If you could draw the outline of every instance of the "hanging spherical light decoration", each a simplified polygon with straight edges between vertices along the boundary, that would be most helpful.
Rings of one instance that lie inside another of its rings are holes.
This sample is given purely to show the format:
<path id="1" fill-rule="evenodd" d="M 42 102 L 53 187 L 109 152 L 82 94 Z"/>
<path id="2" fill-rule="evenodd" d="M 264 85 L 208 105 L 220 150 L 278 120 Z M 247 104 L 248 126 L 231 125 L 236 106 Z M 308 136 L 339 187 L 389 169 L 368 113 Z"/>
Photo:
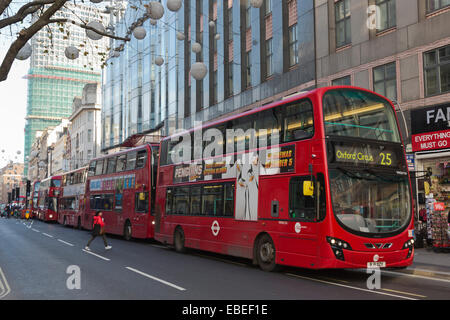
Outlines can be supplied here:
<path id="1" fill-rule="evenodd" d="M 164 59 L 163 58 L 158 56 L 158 57 L 155 58 L 155 63 L 157 66 L 161 66 L 164 62 Z"/>
<path id="2" fill-rule="evenodd" d="M 133 34 L 136 39 L 141 40 L 145 38 L 146 36 L 146 31 L 144 27 L 140 26 L 138 27 L 137 27 L 133 30 Z"/>
<path id="3" fill-rule="evenodd" d="M 180 0 L 168 0 L 167 3 L 167 8 L 171 11 L 175 12 L 179 10 L 180 9 L 182 5 L 182 1 Z"/>
<path id="4" fill-rule="evenodd" d="M 24 60 L 28 59 L 31 55 L 32 51 L 32 48 L 30 44 L 28 43 L 26 43 L 19 51 L 16 56 L 16 59 L 20 60 Z"/>
<path id="5" fill-rule="evenodd" d="M 250 3 L 252 7 L 257 8 L 261 8 L 262 4 L 263 4 L 263 0 L 250 0 Z"/>
<path id="6" fill-rule="evenodd" d="M 105 27 L 100 22 L 94 21 L 92 21 L 88 23 L 87 26 L 99 31 L 99 32 L 106 33 Z M 86 30 L 86 36 L 92 40 L 100 40 L 103 36 L 100 34 L 94 31 L 87 29 Z"/>
<path id="7" fill-rule="evenodd" d="M 217 34 L 214 36 L 215 40 L 220 40 L 220 34 Z"/>
<path id="8" fill-rule="evenodd" d="M 195 53 L 200 53 L 202 49 L 201 45 L 197 42 L 194 42 L 192 45 L 192 51 Z"/>
<path id="9" fill-rule="evenodd" d="M 104 0 L 89 0 L 93 3 L 100 3 Z"/>
<path id="10" fill-rule="evenodd" d="M 164 14 L 164 8 L 160 2 L 154 1 L 150 1 L 147 7 L 147 12 L 150 18 L 153 19 L 158 20 L 162 18 Z"/>
<path id="11" fill-rule="evenodd" d="M 178 40 L 183 41 L 181 40 L 185 40 L 185 37 L 184 33 L 183 33 L 179 31 L 178 31 L 176 36 Z"/>
<path id="12" fill-rule="evenodd" d="M 115 58 L 116 58 L 120 56 L 120 52 L 117 50 L 113 50 L 112 54 L 110 55 Z"/>
<path id="13" fill-rule="evenodd" d="M 18 149 L 17 154 L 20 155 L 21 153 L 20 149 L 19 151 Z"/>
<path id="14" fill-rule="evenodd" d="M 194 62 L 196 63 L 192 64 L 191 70 L 191 74 L 194 79 L 197 80 L 202 80 L 206 75 L 208 70 L 207 69 L 206 65 L 202 62 Z"/>
<path id="15" fill-rule="evenodd" d="M 157 24 L 157 20 L 153 19 L 150 19 L 150 24 L 154 26 Z"/>
<path id="16" fill-rule="evenodd" d="M 65 55 L 68 59 L 73 60 L 78 58 L 79 56 L 79 51 L 76 47 L 72 46 L 68 46 L 70 47 L 66 47 L 65 51 Z"/>
<path id="17" fill-rule="evenodd" d="M 215 22 L 214 21 L 210 21 L 209 24 L 210 27 L 213 28 L 215 27 Z"/>

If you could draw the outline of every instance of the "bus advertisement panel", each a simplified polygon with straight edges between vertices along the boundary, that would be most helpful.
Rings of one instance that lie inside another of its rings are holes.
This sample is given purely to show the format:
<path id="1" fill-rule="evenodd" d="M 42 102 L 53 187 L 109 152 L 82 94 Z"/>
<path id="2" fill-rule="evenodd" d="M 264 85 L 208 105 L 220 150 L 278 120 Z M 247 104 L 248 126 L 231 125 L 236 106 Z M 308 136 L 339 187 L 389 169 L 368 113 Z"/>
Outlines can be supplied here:
<path id="1" fill-rule="evenodd" d="M 344 86 L 318 89 L 302 94 L 169 137 L 162 141 L 159 167 L 155 224 L 155 239 L 164 243 L 173 244 L 178 252 L 187 247 L 250 258 L 264 270 L 274 270 L 277 265 L 288 265 L 309 268 L 365 268 L 374 265 L 385 267 L 403 267 L 411 264 L 413 259 L 412 218 L 412 201 L 409 175 L 395 111 L 390 102 L 379 95 L 363 89 Z"/>

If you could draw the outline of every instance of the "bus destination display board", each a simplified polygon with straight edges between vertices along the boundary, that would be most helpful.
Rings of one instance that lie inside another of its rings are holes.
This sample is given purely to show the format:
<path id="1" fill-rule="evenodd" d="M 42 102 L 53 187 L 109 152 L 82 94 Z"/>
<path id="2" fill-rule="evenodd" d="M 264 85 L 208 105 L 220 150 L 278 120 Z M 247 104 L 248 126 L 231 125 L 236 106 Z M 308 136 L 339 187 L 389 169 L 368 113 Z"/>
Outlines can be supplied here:
<path id="1" fill-rule="evenodd" d="M 353 143 L 349 142 L 341 142 L 331 141 L 328 145 L 328 156 L 330 163 L 342 163 L 366 166 L 375 166 L 393 168 L 404 169 L 404 161 L 402 161 L 401 152 L 401 147 L 399 147 L 388 145 L 380 145 L 357 142 Z"/>

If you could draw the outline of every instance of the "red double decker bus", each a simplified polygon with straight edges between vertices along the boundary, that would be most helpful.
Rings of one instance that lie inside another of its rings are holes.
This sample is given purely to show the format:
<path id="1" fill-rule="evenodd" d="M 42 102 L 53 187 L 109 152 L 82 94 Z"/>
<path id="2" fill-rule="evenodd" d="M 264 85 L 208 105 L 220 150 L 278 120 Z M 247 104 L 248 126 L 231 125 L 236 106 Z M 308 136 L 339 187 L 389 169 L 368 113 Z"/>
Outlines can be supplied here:
<path id="1" fill-rule="evenodd" d="M 380 95 L 360 88 L 342 86 L 322 88 L 300 94 L 164 139 L 161 143 L 161 147 L 156 204 L 155 239 L 174 246 L 177 251 L 183 251 L 188 247 L 251 259 L 264 270 L 271 271 L 278 265 L 287 265 L 313 269 L 331 268 L 405 267 L 411 264 L 413 259 L 413 232 L 412 197 L 403 144 L 395 111 L 391 103 Z"/>
<path id="2" fill-rule="evenodd" d="M 40 181 L 34 181 L 32 189 L 32 195 L 30 201 L 29 199 L 30 206 L 31 218 L 33 218 L 37 216 L 38 201 L 39 195 L 39 191 Z"/>
<path id="3" fill-rule="evenodd" d="M 41 181 L 39 185 L 38 205 L 37 210 L 37 216 L 39 220 L 46 221 L 57 221 L 58 217 L 58 212 L 57 214 L 58 206 L 58 198 L 60 194 L 61 180 L 61 176 L 52 176 Z"/>
<path id="4" fill-rule="evenodd" d="M 85 190 L 87 171 L 87 167 L 84 167 L 61 174 L 61 191 L 59 200 L 58 215 L 58 223 L 75 227 L 79 229 L 82 228 L 86 201 L 84 196 L 85 194 Z"/>
<path id="5" fill-rule="evenodd" d="M 83 224 L 83 228 L 92 229 L 93 219 L 96 211 L 102 211 L 105 222 L 105 231 L 112 234 L 123 235 L 124 239 L 139 238 L 153 238 L 154 210 L 158 156 L 159 145 L 155 144 L 147 144 L 92 160 L 89 165 L 86 186 L 86 200 L 87 204 Z"/>

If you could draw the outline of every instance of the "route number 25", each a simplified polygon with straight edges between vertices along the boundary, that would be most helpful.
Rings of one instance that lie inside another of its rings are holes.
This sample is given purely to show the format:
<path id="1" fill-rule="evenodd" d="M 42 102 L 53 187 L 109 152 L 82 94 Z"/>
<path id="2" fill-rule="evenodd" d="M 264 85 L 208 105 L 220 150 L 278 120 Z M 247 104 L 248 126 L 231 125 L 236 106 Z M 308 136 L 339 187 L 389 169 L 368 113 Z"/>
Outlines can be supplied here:
<path id="1" fill-rule="evenodd" d="M 380 153 L 381 159 L 381 164 L 386 166 L 390 166 L 392 163 L 391 157 L 391 153 Z"/>

